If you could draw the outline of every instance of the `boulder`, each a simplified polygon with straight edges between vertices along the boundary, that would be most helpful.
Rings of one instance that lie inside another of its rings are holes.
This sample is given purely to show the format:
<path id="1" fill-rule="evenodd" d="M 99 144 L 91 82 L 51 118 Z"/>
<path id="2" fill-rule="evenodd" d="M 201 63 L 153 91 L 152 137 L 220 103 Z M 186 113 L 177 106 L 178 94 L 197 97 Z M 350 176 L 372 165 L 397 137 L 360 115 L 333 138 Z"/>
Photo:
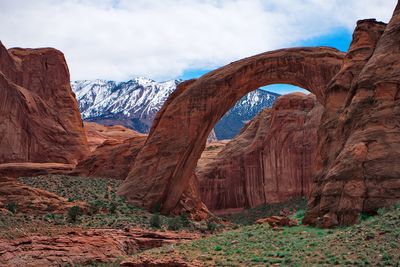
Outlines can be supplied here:
<path id="1" fill-rule="evenodd" d="M 291 219 L 289 217 L 283 216 L 273 216 L 265 218 L 256 220 L 256 224 L 262 224 L 267 223 L 272 227 L 278 227 L 289 226 L 289 227 L 298 225 L 298 224 L 297 220 Z"/>

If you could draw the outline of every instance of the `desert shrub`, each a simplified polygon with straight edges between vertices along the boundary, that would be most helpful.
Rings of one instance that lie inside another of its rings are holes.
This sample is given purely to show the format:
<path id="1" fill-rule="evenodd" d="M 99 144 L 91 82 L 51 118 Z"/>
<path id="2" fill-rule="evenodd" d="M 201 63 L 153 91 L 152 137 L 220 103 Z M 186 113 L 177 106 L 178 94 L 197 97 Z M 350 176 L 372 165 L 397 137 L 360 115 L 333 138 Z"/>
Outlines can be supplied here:
<path id="1" fill-rule="evenodd" d="M 295 218 L 300 219 L 302 219 L 304 217 L 305 213 L 305 211 L 301 209 L 297 211 L 295 217 Z"/>
<path id="2" fill-rule="evenodd" d="M 71 207 L 68 211 L 68 217 L 70 222 L 76 222 L 78 218 L 78 217 L 81 213 L 81 210 L 79 206 L 75 206 Z"/>
<path id="3" fill-rule="evenodd" d="M 184 213 L 180 215 L 180 220 L 183 227 L 189 227 L 193 224 L 192 223 L 189 218 L 189 216 L 185 213 Z"/>
<path id="4" fill-rule="evenodd" d="M 180 217 L 172 217 L 174 218 L 169 218 L 167 222 L 168 231 L 169 230 L 173 230 L 175 231 L 180 229 L 182 225 L 181 226 L 181 222 Z"/>
<path id="5" fill-rule="evenodd" d="M 109 205 L 109 211 L 111 214 L 115 214 L 117 210 L 117 206 L 118 207 L 116 202 L 111 202 Z"/>
<path id="6" fill-rule="evenodd" d="M 15 213 L 17 210 L 17 206 L 15 202 L 11 202 L 6 204 L 6 209 L 13 213 Z"/>
<path id="7" fill-rule="evenodd" d="M 153 213 L 150 219 L 150 223 L 149 221 L 151 227 L 157 228 L 161 228 L 162 222 L 160 215 L 157 213 L 154 214 Z"/>
<path id="8" fill-rule="evenodd" d="M 361 213 L 360 217 L 360 221 L 365 221 L 373 217 L 373 216 L 372 214 L 364 213 L 365 212 Z"/>
<path id="9" fill-rule="evenodd" d="M 213 232 L 218 228 L 218 224 L 215 222 L 210 220 L 210 221 L 207 222 L 207 230 L 211 232 Z"/>
<path id="10" fill-rule="evenodd" d="M 381 208 L 377 210 L 377 214 L 381 216 L 385 214 L 386 210 L 385 208 Z"/>
<path id="11" fill-rule="evenodd" d="M 98 200 L 97 198 L 97 200 L 90 202 L 90 206 L 91 210 L 92 213 L 96 213 L 102 210 L 106 207 L 106 203 L 102 200 Z"/>

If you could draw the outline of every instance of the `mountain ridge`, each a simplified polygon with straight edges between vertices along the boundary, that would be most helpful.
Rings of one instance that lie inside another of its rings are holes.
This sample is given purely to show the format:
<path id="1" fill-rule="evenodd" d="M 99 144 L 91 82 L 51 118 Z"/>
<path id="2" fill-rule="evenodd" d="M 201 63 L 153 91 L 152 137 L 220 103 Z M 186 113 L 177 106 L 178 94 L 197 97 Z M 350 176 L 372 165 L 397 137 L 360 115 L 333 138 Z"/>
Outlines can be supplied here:
<path id="1" fill-rule="evenodd" d="M 76 95 L 83 120 L 109 125 L 119 124 L 135 130 L 142 133 L 146 133 L 150 130 L 152 122 L 156 114 L 170 95 L 182 81 L 178 79 L 163 82 L 159 82 L 143 77 L 137 77 L 130 80 L 119 82 L 115 81 L 98 79 L 94 80 L 80 80 L 71 82 L 71 86 Z M 251 119 L 264 108 L 271 107 L 273 103 L 279 95 L 265 90 L 258 89 L 245 96 L 235 104 L 235 106 L 224 115 L 216 126 L 215 131 L 217 139 L 230 139 L 237 135 L 246 122 Z"/>

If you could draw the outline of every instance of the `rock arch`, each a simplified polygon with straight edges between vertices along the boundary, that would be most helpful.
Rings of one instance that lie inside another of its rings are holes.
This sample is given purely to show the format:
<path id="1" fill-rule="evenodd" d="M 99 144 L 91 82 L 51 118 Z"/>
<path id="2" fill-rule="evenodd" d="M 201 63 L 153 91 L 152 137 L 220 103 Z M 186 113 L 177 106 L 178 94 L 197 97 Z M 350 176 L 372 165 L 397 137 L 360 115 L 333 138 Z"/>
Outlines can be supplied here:
<path id="1" fill-rule="evenodd" d="M 149 208 L 160 205 L 162 213 L 169 213 L 174 210 L 181 199 L 186 188 L 192 188 L 191 179 L 197 162 L 204 148 L 208 135 L 220 118 L 244 95 L 262 86 L 279 83 L 286 83 L 306 88 L 315 95 L 323 105 L 326 97 L 324 91 L 330 81 L 339 70 L 345 54 L 332 48 L 322 47 L 316 48 L 299 48 L 285 49 L 264 53 L 237 61 L 211 72 L 196 80 L 192 80 L 184 83 L 173 93 L 157 116 L 145 145 L 137 157 L 127 178 L 120 188 L 118 193 L 131 202 Z"/>

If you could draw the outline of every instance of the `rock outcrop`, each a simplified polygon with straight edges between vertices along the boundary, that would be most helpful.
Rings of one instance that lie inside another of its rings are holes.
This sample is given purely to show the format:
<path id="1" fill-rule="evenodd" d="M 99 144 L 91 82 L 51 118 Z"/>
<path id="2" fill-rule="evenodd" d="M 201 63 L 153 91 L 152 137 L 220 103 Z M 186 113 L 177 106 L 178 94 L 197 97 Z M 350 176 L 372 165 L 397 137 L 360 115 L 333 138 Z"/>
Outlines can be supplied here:
<path id="1" fill-rule="evenodd" d="M 0 176 L 17 178 L 27 176 L 35 176 L 53 174 L 67 174 L 74 170 L 75 166 L 74 164 L 52 163 L 38 163 L 24 162 L 20 163 L 8 163 L 0 164 Z"/>
<path id="2" fill-rule="evenodd" d="M 7 50 L 0 42 L 0 163 L 21 162 L 35 162 L 39 163 L 50 162 L 74 164 L 88 154 L 89 150 L 76 99 L 71 89 L 69 71 L 63 54 L 59 51 L 51 48 L 29 49 L 14 48 Z"/>
<path id="3" fill-rule="evenodd" d="M 119 179 L 125 179 L 129 172 L 131 163 L 134 161 L 137 155 L 142 148 L 147 138 L 147 135 L 137 133 L 131 130 L 133 133 L 131 138 L 124 140 L 109 139 L 105 141 L 99 146 L 86 158 L 78 163 L 71 175 L 75 175 L 91 177 L 103 177 Z"/>
<path id="4" fill-rule="evenodd" d="M 43 236 L 41 235 L 19 238 L 12 240 L 4 239 L 0 239 L 0 265 L 13 267 L 22 266 L 67 266 L 86 265 L 95 263 L 112 263 L 118 260 L 119 257 L 124 257 L 131 255 L 140 251 L 165 245 L 170 245 L 199 238 L 199 234 L 182 232 L 177 233 L 171 232 L 150 231 L 141 229 L 128 229 L 124 230 L 112 229 L 92 229 L 88 230 L 76 229 L 70 229 L 54 236 Z"/>
<path id="5" fill-rule="evenodd" d="M 13 205 L 16 211 L 30 214 L 65 213 L 70 208 L 74 206 L 80 206 L 83 211 L 87 210 L 88 207 L 86 203 L 78 201 L 70 202 L 67 199 L 50 192 L 25 185 L 12 178 L 0 177 L 0 208 L 4 208 L 8 205 Z"/>
<path id="6" fill-rule="evenodd" d="M 90 150 L 92 152 L 106 141 L 121 142 L 132 137 L 135 137 L 139 135 L 136 131 L 132 130 L 120 125 L 107 126 L 92 122 L 84 122 L 84 127 L 86 134 Z"/>
<path id="7" fill-rule="evenodd" d="M 288 83 L 308 89 L 315 94 L 318 100 L 323 101 L 325 95 L 324 91 L 328 83 L 339 70 L 343 60 L 344 54 L 334 49 L 322 47 L 318 48 L 304 48 L 284 49 L 265 53 L 237 61 L 207 74 L 197 80 L 193 80 L 182 83 L 168 99 L 157 115 L 144 147 L 139 153 L 126 180 L 119 189 L 118 193 L 134 204 L 143 206 L 150 209 L 156 206 L 161 206 L 161 213 L 169 213 L 182 208 L 182 198 L 190 183 L 198 160 L 205 146 L 208 135 L 219 119 L 242 97 L 249 92 L 265 85 L 277 83 Z"/>
<path id="8" fill-rule="evenodd" d="M 300 92 L 279 97 L 271 109 L 266 109 L 257 115 L 252 121 L 248 123 L 238 136 L 232 140 L 211 160 L 205 164 L 201 164 L 204 155 L 211 146 L 206 149 L 198 163 L 196 174 L 200 184 L 201 199 L 211 211 L 217 210 L 247 208 L 252 208 L 265 203 L 281 202 L 294 197 L 305 197 L 309 194 L 312 180 L 316 172 L 317 131 L 319 126 L 323 108 L 313 95 L 305 95 Z"/>
<path id="9" fill-rule="evenodd" d="M 328 88 L 327 103 L 336 103 L 326 110 L 320 130 L 319 155 L 319 170 L 309 204 L 308 210 L 305 215 L 304 223 L 316 224 L 322 227 L 329 227 L 357 223 L 361 212 L 370 213 L 376 212 L 378 208 L 393 204 L 400 199 L 400 127 L 398 123 L 400 119 L 400 100 L 399 96 L 400 86 L 400 4 L 398 4 L 391 20 L 388 25 L 371 20 L 362 21 L 358 23 L 349 52 L 346 57 L 344 65 L 338 75 L 333 79 Z M 347 97 L 340 96 L 340 102 L 336 99 L 337 93 L 347 90 Z"/>

